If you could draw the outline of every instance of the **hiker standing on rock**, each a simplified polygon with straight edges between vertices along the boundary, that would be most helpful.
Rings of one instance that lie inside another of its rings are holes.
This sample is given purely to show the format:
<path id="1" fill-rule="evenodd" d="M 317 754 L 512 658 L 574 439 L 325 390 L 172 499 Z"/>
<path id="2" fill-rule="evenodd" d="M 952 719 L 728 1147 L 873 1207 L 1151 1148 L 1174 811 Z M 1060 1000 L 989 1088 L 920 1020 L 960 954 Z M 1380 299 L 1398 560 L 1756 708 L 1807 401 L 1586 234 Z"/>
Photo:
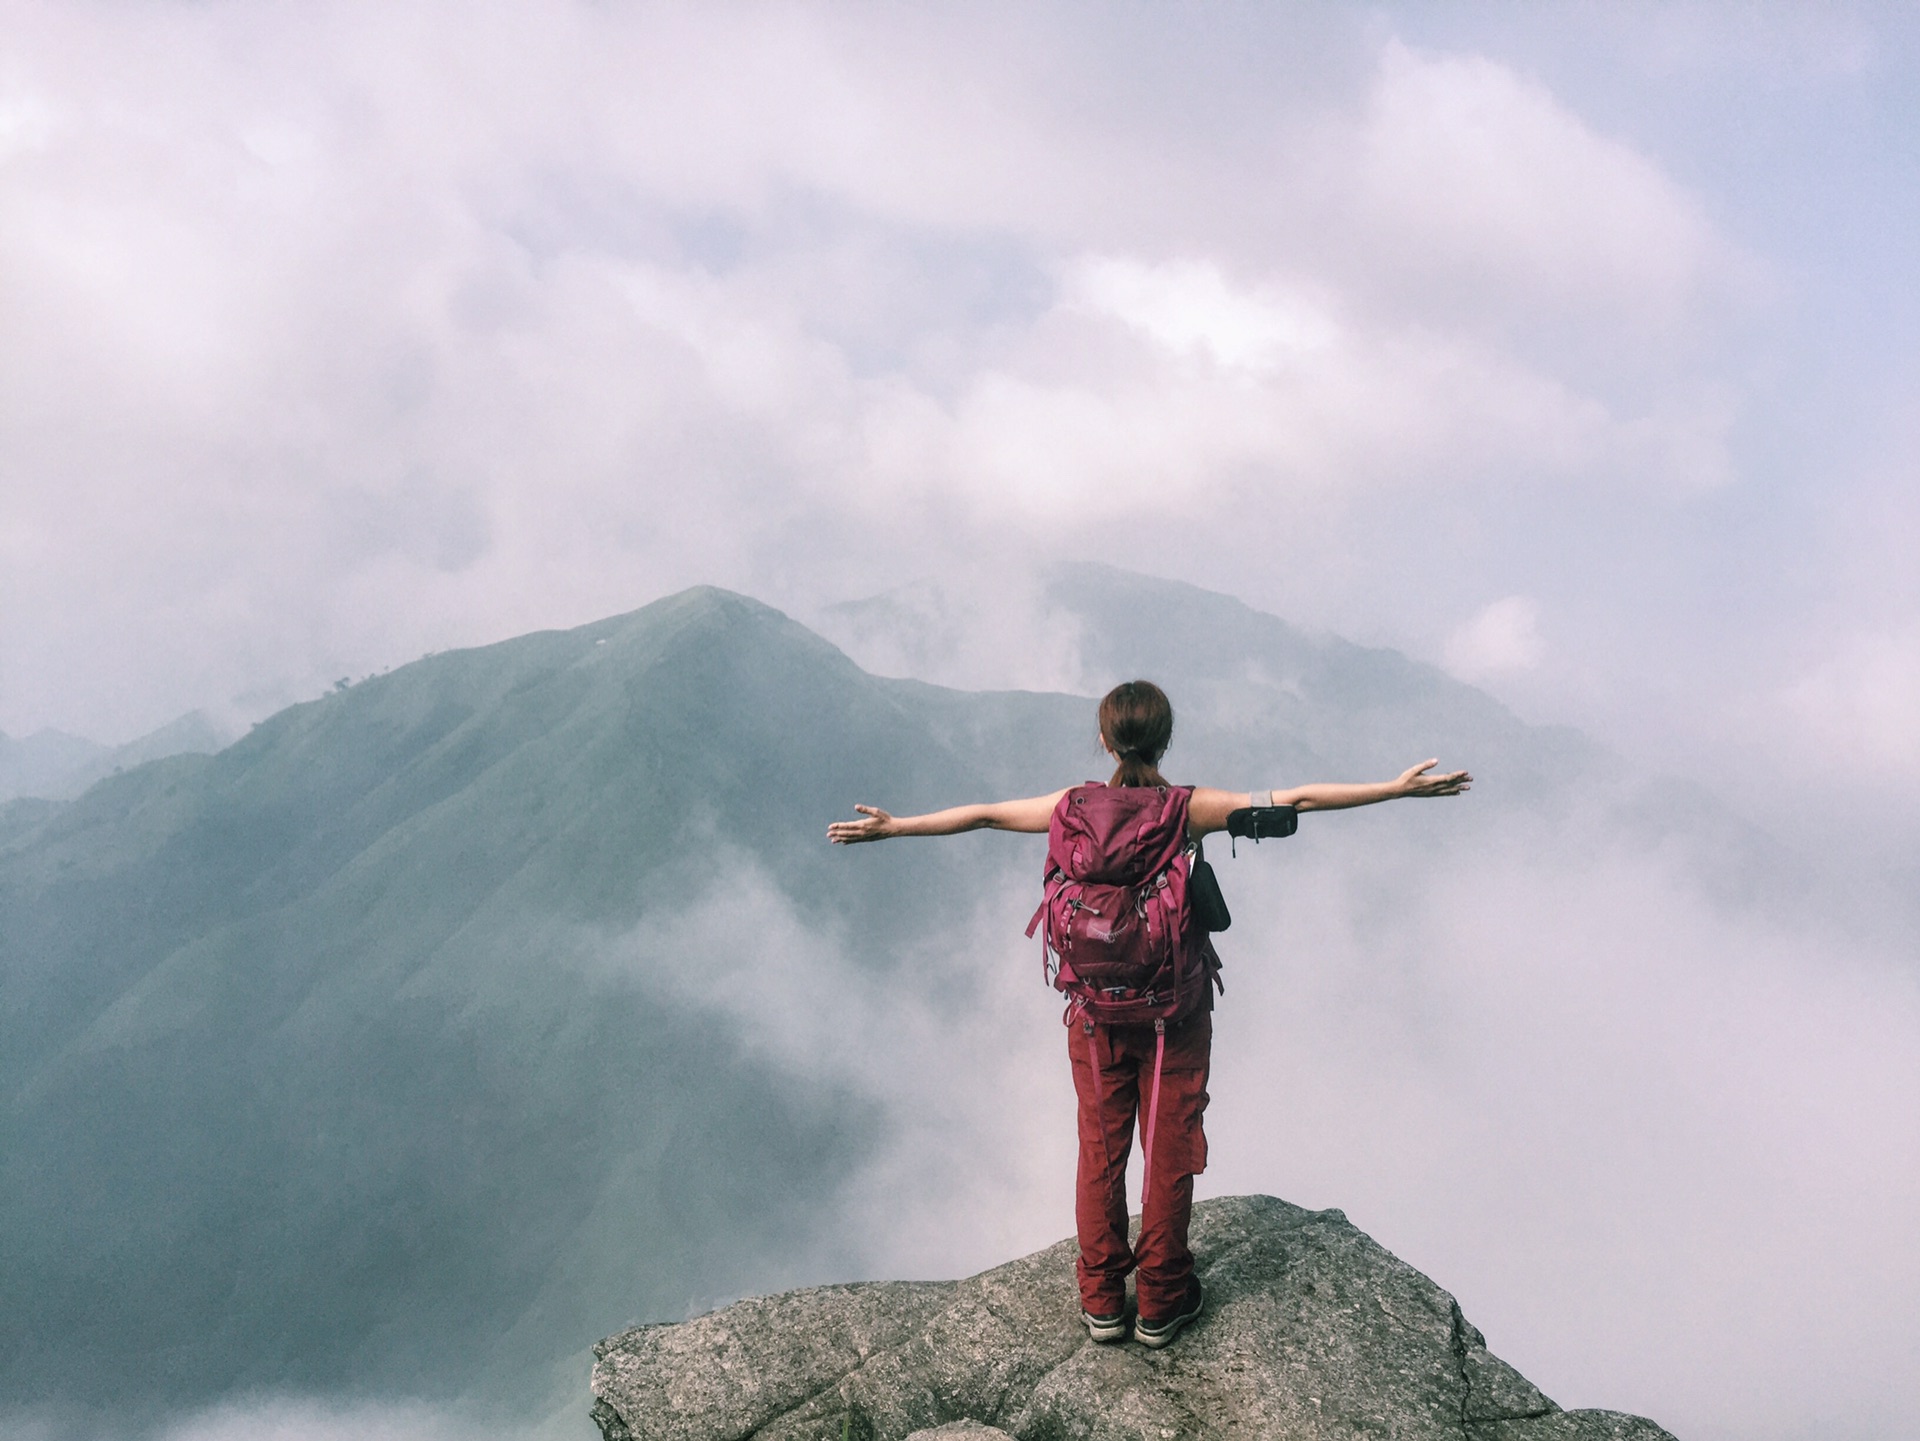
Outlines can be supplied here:
<path id="1" fill-rule="evenodd" d="M 1078 1102 L 1077 1269 L 1084 1321 L 1094 1341 L 1113 1342 L 1127 1335 L 1126 1277 L 1137 1270 L 1134 1338 L 1151 1348 L 1165 1346 L 1203 1310 L 1204 1296 L 1187 1242 L 1194 1176 L 1206 1168 L 1205 1112 L 1218 959 L 1208 934 L 1209 911 L 1221 911 L 1212 928 L 1225 928 L 1224 907 L 1198 852 L 1201 838 L 1226 829 L 1234 815 L 1343 809 L 1401 798 L 1460 794 L 1471 785 L 1467 771 L 1432 775 L 1433 759 L 1409 768 L 1394 780 L 1368 784 L 1315 784 L 1257 794 L 1170 785 L 1157 768 L 1172 738 L 1173 712 L 1165 693 L 1149 681 L 1120 684 L 1099 703 L 1100 742 L 1118 766 L 1109 782 L 1079 785 L 1034 798 L 960 806 L 921 816 L 895 817 L 874 806 L 855 806 L 863 819 L 830 824 L 827 838 L 840 844 L 991 829 L 1050 834 L 1044 896 L 1028 934 L 1044 923 L 1043 950 L 1049 979 L 1067 995 L 1068 1047 Z M 1129 1246 L 1125 1174 L 1137 1114 L 1142 1118 L 1142 1225 L 1137 1245 Z"/>

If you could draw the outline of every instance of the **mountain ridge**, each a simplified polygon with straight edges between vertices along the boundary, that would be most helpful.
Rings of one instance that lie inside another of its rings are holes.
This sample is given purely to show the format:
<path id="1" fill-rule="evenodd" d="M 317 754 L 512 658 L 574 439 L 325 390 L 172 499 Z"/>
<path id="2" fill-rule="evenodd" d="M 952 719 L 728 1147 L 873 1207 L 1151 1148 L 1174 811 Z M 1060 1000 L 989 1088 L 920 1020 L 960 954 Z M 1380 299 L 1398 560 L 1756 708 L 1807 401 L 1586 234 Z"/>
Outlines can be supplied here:
<path id="1" fill-rule="evenodd" d="M 1046 637 L 1070 637 L 1070 656 L 1052 649 L 1048 677 L 1090 697 L 1134 675 L 1156 679 L 1175 701 L 1175 763 L 1179 765 L 1186 733 L 1200 729 L 1208 736 L 1208 760 L 1225 775 L 1249 774 L 1261 763 L 1297 777 L 1375 773 L 1404 765 L 1410 728 L 1431 753 L 1459 753 L 1464 742 L 1498 742 L 1506 787 L 1534 798 L 1552 791 L 1554 770 L 1611 775 L 1619 762 L 1573 727 L 1528 725 L 1493 697 L 1432 665 L 1389 648 L 1363 646 L 1332 635 L 1316 636 L 1228 595 L 1095 562 L 1067 562 L 1041 571 L 1029 602 Z M 821 617 L 826 633 L 864 665 L 882 672 L 990 684 L 1011 668 L 1002 654 L 962 659 L 961 651 L 1006 624 L 1004 616 L 982 614 L 976 599 L 921 583 L 827 608 Z M 1017 630 L 1029 647 L 1054 644 Z"/>
<path id="2" fill-rule="evenodd" d="M 236 738 L 203 711 L 197 709 L 119 746 L 108 745 L 54 730 L 43 730 L 19 739 L 0 734 L 0 807 L 18 799 L 59 802 L 77 796 L 103 777 L 157 759 L 180 754 L 213 754 Z"/>

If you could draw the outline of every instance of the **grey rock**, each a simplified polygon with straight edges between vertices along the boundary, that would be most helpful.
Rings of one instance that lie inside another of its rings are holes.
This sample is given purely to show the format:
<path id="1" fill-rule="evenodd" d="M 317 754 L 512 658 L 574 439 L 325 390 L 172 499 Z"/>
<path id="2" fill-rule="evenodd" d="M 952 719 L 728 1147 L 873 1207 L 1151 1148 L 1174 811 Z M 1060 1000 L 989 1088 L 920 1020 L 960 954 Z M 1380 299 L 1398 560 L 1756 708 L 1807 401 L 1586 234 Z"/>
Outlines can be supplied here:
<path id="1" fill-rule="evenodd" d="M 1208 1301 L 1206 1313 L 1167 1350 L 1091 1343 L 1079 1319 L 1071 1240 L 959 1282 L 836 1286 L 741 1302 L 682 1325 L 641 1327 L 600 1343 L 593 1375 L 594 1415 L 607 1441 L 879 1441 L 1008 1436 L 1025 1441 L 1187 1441 L 1191 1438 L 1429 1437 L 1479 1441 L 1672 1441 L 1667 1432 L 1645 1419 L 1604 1411 L 1564 1411 L 1495 1355 L 1448 1294 L 1351 1225 L 1339 1211 L 1311 1212 L 1267 1196 L 1206 1201 L 1195 1207 L 1192 1239 Z"/>
<path id="2" fill-rule="evenodd" d="M 693 1434 L 720 1436 L 760 1435 L 767 1425 L 804 1408 L 824 1386 L 853 1372 L 878 1354 L 911 1342 L 950 1303 L 957 1283 L 881 1283 L 823 1287 L 744 1301 L 680 1325 L 640 1327 L 595 1347 L 594 1390 L 600 1401 L 593 1415 L 612 1441 Z M 700 1431 L 688 1434 L 675 1418 L 699 1418 Z"/>
<path id="3" fill-rule="evenodd" d="M 1503 1420 L 1469 1425 L 1468 1434 L 1475 1441 L 1657 1441 L 1670 1440 L 1669 1433 L 1648 1419 L 1617 1412 L 1585 1409 L 1576 1411 L 1558 1411 L 1542 1416 Z"/>

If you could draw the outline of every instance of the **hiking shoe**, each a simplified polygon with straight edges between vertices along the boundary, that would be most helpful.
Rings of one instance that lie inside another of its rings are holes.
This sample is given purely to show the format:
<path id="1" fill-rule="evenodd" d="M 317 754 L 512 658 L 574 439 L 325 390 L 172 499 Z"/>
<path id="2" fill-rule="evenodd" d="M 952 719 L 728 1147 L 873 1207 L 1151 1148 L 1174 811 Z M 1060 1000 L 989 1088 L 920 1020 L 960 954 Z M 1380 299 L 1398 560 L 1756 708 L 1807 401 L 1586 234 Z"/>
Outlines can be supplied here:
<path id="1" fill-rule="evenodd" d="M 1128 1330 L 1127 1318 L 1124 1311 L 1110 1315 L 1096 1315 L 1083 1309 L 1082 1318 L 1093 1341 L 1104 1344 L 1124 1339 Z"/>
<path id="2" fill-rule="evenodd" d="M 1134 1339 L 1147 1347 L 1156 1349 L 1164 1347 L 1172 1342 L 1183 1327 L 1200 1316 L 1204 1306 L 1204 1290 L 1198 1278 L 1190 1278 L 1186 1299 L 1180 1308 L 1173 1316 L 1157 1321 L 1150 1321 L 1143 1315 L 1137 1317 L 1133 1331 Z"/>

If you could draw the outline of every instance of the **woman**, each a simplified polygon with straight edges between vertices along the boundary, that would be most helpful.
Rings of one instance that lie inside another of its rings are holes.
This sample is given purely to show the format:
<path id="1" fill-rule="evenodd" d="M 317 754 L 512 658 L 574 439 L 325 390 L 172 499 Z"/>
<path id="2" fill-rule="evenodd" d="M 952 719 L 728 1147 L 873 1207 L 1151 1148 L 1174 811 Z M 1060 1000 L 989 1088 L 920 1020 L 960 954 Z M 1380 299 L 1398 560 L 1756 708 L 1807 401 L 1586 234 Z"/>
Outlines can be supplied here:
<path id="1" fill-rule="evenodd" d="M 1117 1341 L 1127 1333 L 1125 1277 L 1137 1269 L 1134 1338 L 1151 1347 L 1165 1346 L 1202 1311 L 1204 1297 L 1187 1243 L 1193 1176 L 1205 1169 L 1206 1147 L 1202 1123 L 1210 1059 L 1212 987 L 1202 982 L 1187 1009 L 1162 1025 L 1097 1025 L 1082 1006 L 1068 1008 L 1069 1053 L 1078 1100 L 1079 1151 L 1075 1208 L 1080 1254 L 1077 1267 L 1084 1321 L 1094 1341 Z M 1399 798 L 1456 795 L 1469 789 L 1471 778 L 1465 770 L 1433 776 L 1434 759 L 1412 767 L 1392 781 L 1367 784 L 1311 784 L 1268 794 L 1169 786 L 1157 767 L 1172 738 L 1173 714 L 1166 695 L 1149 681 L 1137 680 L 1118 686 L 1101 701 L 1098 712 L 1100 743 L 1117 764 L 1108 788 L 1157 788 L 1159 813 L 1184 819 L 1185 836 L 1193 842 L 1226 828 L 1231 812 L 1258 803 L 1309 811 L 1351 808 Z M 944 836 L 983 828 L 1030 833 L 1048 832 L 1057 814 L 1098 785 L 1025 799 L 960 806 L 920 816 L 896 817 L 873 806 L 857 805 L 861 820 L 836 822 L 827 829 L 830 842 L 852 844 L 905 836 Z M 1144 1080 L 1153 1076 L 1140 1238 L 1129 1247 L 1125 1170 Z"/>

